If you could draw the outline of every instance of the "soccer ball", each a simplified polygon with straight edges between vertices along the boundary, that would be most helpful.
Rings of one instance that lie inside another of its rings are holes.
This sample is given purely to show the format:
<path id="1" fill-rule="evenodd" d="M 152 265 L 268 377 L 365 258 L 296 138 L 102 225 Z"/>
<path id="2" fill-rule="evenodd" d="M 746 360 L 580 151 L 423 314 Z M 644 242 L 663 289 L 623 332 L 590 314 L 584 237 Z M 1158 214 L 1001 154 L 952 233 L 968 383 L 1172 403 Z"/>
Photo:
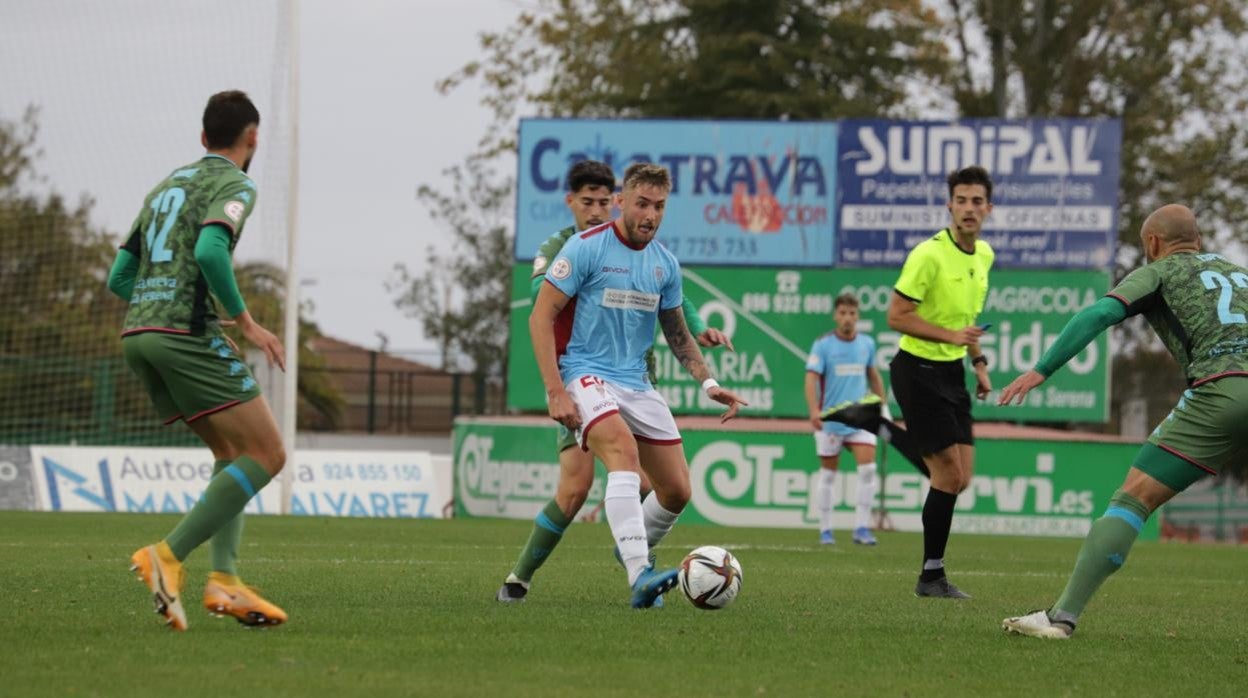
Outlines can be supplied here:
<path id="1" fill-rule="evenodd" d="M 679 573 L 679 584 L 685 595 L 696 607 L 707 610 L 717 610 L 728 606 L 736 597 L 741 587 L 743 576 L 740 564 L 732 554 L 723 548 L 715 546 L 702 546 L 690 552 L 681 562 Z"/>

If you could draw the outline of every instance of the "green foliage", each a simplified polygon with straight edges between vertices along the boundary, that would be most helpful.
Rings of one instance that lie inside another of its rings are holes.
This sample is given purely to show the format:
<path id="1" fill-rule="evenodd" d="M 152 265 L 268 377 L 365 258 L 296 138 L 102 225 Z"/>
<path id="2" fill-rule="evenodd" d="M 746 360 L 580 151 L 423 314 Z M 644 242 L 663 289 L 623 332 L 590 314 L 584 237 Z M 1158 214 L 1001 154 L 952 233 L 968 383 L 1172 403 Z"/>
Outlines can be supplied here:
<path id="1" fill-rule="evenodd" d="M 504 31 L 480 35 L 483 58 L 470 62 L 438 85 L 445 92 L 473 80 L 485 86 L 484 102 L 495 118 L 481 142 L 486 158 L 514 147 L 515 119 L 521 112 L 563 117 L 642 117 L 815 119 L 907 113 L 907 88 L 944 74 L 946 53 L 937 16 L 919 0 L 846 0 L 824 3 L 789 0 L 765 3 L 748 0 L 543 0 Z"/>
<path id="2" fill-rule="evenodd" d="M 1104 585 L 1069 643 L 1004 635 L 999 620 L 1040 607 L 1058 595 L 1079 548 L 1079 540 L 953 535 L 951 579 L 977 597 L 966 603 L 912 597 L 921 548 L 919 534 L 883 533 L 876 548 L 847 545 L 819 548 L 813 530 L 733 529 L 678 524 L 657 552 L 664 567 L 700 544 L 725 544 L 743 563 L 744 583 L 737 602 L 723 611 L 699 611 L 673 591 L 662 610 L 630 610 L 624 574 L 613 558 L 605 525 L 576 523 L 539 573 L 525 603 L 507 607 L 492 600 L 531 529 L 532 521 L 351 519 L 248 515 L 242 575 L 291 614 L 284 627 L 257 632 L 206 614 L 198 602 L 210 556 L 202 549 L 189 557 L 184 602 L 190 625 L 186 633 L 174 637 L 152 612 L 151 595 L 124 570 L 128 554 L 175 524 L 173 515 L 0 513 L 0 544 L 4 544 L 6 587 L 30 600 L 12 605 L 0 629 L 0 673 L 11 696 L 146 695 L 174 686 L 180 697 L 237 695 L 320 696 L 507 696 L 513 698 L 688 696 L 1226 696 L 1241 695 L 1248 656 L 1242 613 L 1244 548 L 1139 542 L 1122 570 Z"/>
<path id="3" fill-rule="evenodd" d="M 5 312 L 0 315 L 0 393 L 10 397 L 0 403 L 0 442 L 195 443 L 192 433 L 182 428 L 163 429 L 155 419 L 149 398 L 121 359 L 118 333 L 127 305 L 107 290 L 106 280 L 117 250 L 117 237 L 91 224 L 92 200 L 86 196 L 72 206 L 37 174 L 37 112 L 29 109 L 18 123 L 0 118 L 0 297 L 5 299 Z M 299 372 L 300 422 L 331 429 L 340 417 L 342 400 L 323 373 L 314 371 L 324 362 L 306 348 L 308 339 L 320 333 L 312 322 L 301 322 L 300 361 L 311 370 Z M 284 285 L 281 270 L 265 265 L 242 265 L 237 272 L 241 289 L 254 315 L 269 328 L 281 328 Z"/>
<path id="4" fill-rule="evenodd" d="M 935 15 L 916 0 L 852 0 L 820 4 L 791 0 L 763 4 L 746 0 L 638 0 L 544 0 L 502 32 L 481 34 L 482 59 L 469 63 L 438 85 L 444 92 L 476 79 L 486 86 L 483 101 L 495 118 L 474 155 L 447 173 L 454 190 L 447 192 L 423 185 L 419 198 L 456 238 L 456 253 L 442 257 L 431 249 L 428 273 L 415 279 L 401 263 L 387 287 L 398 294 L 396 304 L 424 323 L 425 334 L 442 345 L 444 368 L 453 352 L 467 353 L 480 371 L 501 376 L 506 361 L 507 289 L 512 253 L 510 229 L 512 177 L 496 177 L 492 162 L 515 147 L 515 121 L 519 113 L 532 111 L 553 116 L 601 116 L 808 119 L 887 113 L 903 109 L 907 83 L 944 69 Z"/>
<path id="5" fill-rule="evenodd" d="M 1158 206 L 1176 201 L 1191 206 L 1215 246 L 1245 239 L 1242 223 L 1248 216 L 1248 124 L 1243 117 L 1248 104 L 1248 74 L 1242 69 L 1248 57 L 1244 36 L 1248 23 L 1244 3 L 1221 0 L 1159 0 L 1142 4 L 1125 0 L 978 0 L 969 3 L 950 0 L 962 49 L 952 91 L 963 115 L 1121 117 L 1124 123 L 1119 234 L 1124 253 L 1119 260 L 1125 270 L 1139 262 L 1138 233 L 1144 218 Z M 987 46 L 994 77 L 990 84 L 977 84 L 973 77 L 974 54 L 966 46 Z"/>
<path id="6" fill-rule="evenodd" d="M 131 415 L 112 413 L 107 423 L 96 420 L 97 410 L 119 404 L 139 404 L 132 385 L 123 385 L 114 379 L 122 370 L 117 344 L 117 324 L 106 319 L 121 317 L 126 305 L 107 291 L 105 281 L 116 250 L 108 234 L 90 224 L 91 201 L 84 197 L 74 206 L 54 192 L 42 196 L 21 191 L 41 185 L 32 165 L 36 161 L 37 113 L 29 109 L 18 123 L 0 119 L 0 298 L 4 299 L 5 312 L 0 314 L 0 392 L 9 398 L 0 402 L 0 440 L 15 441 L 27 438 L 60 439 L 71 433 L 81 440 L 107 434 Z"/>
<path id="7" fill-rule="evenodd" d="M 453 191 L 444 194 L 426 185 L 419 188 L 418 197 L 455 240 L 450 255 L 441 254 L 430 245 L 427 260 L 429 271 L 417 279 L 403 263 L 397 263 L 386 287 L 396 295 L 395 305 L 422 322 L 425 335 L 440 344 L 443 370 L 455 369 L 453 356 L 465 355 L 472 361 L 475 373 L 484 376 L 502 376 L 506 373 L 512 238 L 510 231 L 512 178 L 498 176 L 482 158 L 470 158 L 463 168 L 457 167 L 445 171 Z"/>

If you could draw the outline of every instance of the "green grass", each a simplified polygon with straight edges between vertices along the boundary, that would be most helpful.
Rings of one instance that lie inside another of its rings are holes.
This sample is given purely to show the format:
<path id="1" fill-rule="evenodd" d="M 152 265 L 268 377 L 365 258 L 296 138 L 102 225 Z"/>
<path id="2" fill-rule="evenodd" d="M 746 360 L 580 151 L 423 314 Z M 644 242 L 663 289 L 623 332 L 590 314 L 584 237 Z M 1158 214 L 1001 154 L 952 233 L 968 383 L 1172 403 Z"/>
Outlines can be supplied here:
<path id="1" fill-rule="evenodd" d="M 918 534 L 883 534 L 878 548 L 853 547 L 844 532 L 833 550 L 815 545 L 815 532 L 678 526 L 661 549 L 661 564 L 700 544 L 720 544 L 736 552 L 746 581 L 735 605 L 720 612 L 699 611 L 674 594 L 664 610 L 635 611 L 628 608 L 624 575 L 611 558 L 605 525 L 576 524 L 539 576 L 526 604 L 505 607 L 492 599 L 528 532 L 528 522 L 482 520 L 426 521 L 251 517 L 244 543 L 243 574 L 290 613 L 292 621 L 282 628 L 257 632 L 205 614 L 198 603 L 198 587 L 207 571 L 207 550 L 197 551 L 189 561 L 188 632 L 178 635 L 163 628 L 140 584 L 125 570 L 129 553 L 163 534 L 176 520 L 163 515 L 0 513 L 0 586 L 9 602 L 8 618 L 0 627 L 0 695 L 318 696 L 683 696 L 1244 695 L 1248 688 L 1248 548 L 1139 544 L 1125 569 L 1104 586 L 1072 641 L 1056 643 L 1003 635 L 999 619 L 1044 605 L 1061 590 L 1079 541 L 957 536 L 948 551 L 953 580 L 976 598 L 969 602 L 917 599 L 911 595 L 921 546 Z"/>

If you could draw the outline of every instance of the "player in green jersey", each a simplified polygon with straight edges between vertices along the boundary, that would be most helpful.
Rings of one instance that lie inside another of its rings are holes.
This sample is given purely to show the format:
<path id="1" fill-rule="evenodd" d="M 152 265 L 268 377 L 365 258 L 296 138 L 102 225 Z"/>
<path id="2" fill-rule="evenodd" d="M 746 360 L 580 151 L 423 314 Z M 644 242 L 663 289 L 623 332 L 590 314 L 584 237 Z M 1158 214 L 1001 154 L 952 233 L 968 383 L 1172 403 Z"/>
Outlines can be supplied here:
<path id="1" fill-rule="evenodd" d="M 560 423 L 556 440 L 560 466 L 560 473 L 555 496 L 536 517 L 530 536 L 517 561 L 495 598 L 502 602 L 523 602 L 534 573 L 546 561 L 588 496 L 594 477 L 594 456 L 576 447 L 575 435 Z M 543 281 L 547 266 L 573 234 L 607 222 L 611 215 L 611 201 L 615 186 L 615 176 L 610 167 L 602 162 L 587 160 L 573 164 L 568 172 L 565 202 L 572 213 L 575 224 L 553 234 L 540 246 L 533 264 L 531 299 L 535 299 Z M 727 337 L 717 329 L 707 327 L 693 304 L 685 296 L 682 309 L 691 333 L 702 346 L 732 346 Z M 561 348 L 568 340 L 575 305 L 573 301 L 556 320 L 556 335 Z M 652 497 L 647 497 L 647 530 L 660 526 L 659 520 L 669 518 Z M 647 355 L 651 384 L 655 383 L 653 349 Z M 647 493 L 651 489 L 643 473 L 642 491 Z"/>
<path id="2" fill-rule="evenodd" d="M 186 630 L 187 622 L 180 596 L 184 581 L 183 560 L 203 542 L 210 540 L 214 567 L 204 591 L 204 605 L 211 613 L 232 616 L 245 625 L 277 625 L 286 621 L 286 613 L 241 582 L 235 569 L 246 503 L 284 467 L 286 455 L 276 423 L 254 379 L 232 342 L 223 334 L 214 301 L 218 301 L 246 339 L 261 349 L 269 362 L 284 369 L 284 348 L 279 340 L 251 317 L 239 292 L 232 268 L 232 253 L 256 201 L 257 188 L 246 172 L 257 147 L 259 112 L 244 92 L 228 91 L 211 96 L 204 111 L 201 141 L 208 153 L 199 160 L 176 169 L 150 191 L 108 278 L 108 288 L 130 304 L 121 338 L 125 359 L 147 390 L 162 421 L 184 421 L 214 453 L 214 473 L 201 499 L 163 540 L 135 551 L 131 565 L 152 592 L 157 610 L 175 630 Z"/>
<path id="3" fill-rule="evenodd" d="M 1204 253 L 1194 214 L 1182 205 L 1167 205 L 1151 213 L 1140 230 L 1142 247 L 1150 263 L 1132 272 L 1106 296 L 1074 316 L 1034 369 L 1022 374 L 1001 392 L 998 403 L 1004 405 L 1019 401 L 1108 328 L 1130 316 L 1142 314 L 1183 369 L 1189 386 L 1165 420 L 1153 431 L 1137 455 L 1120 489 L 1112 496 L 1104 516 L 1092 524 L 1063 593 L 1050 608 L 1003 620 L 1003 630 L 1034 637 L 1062 639 L 1070 637 L 1083 610 L 1102 583 L 1122 566 L 1145 520 L 1161 505 L 1204 476 L 1215 475 L 1248 450 L 1248 337 L 1248 270 L 1214 253 Z"/>

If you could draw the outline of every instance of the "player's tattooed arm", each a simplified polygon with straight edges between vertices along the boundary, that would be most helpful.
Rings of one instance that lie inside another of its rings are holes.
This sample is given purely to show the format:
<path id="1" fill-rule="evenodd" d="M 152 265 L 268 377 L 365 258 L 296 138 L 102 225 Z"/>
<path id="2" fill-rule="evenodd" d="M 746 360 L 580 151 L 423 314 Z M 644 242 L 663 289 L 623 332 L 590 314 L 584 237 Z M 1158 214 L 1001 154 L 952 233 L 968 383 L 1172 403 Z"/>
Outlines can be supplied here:
<path id="1" fill-rule="evenodd" d="M 741 407 L 749 404 L 735 393 L 713 382 L 707 387 L 705 383 L 711 376 L 699 347 L 689 330 L 680 307 L 674 309 L 659 312 L 659 321 L 671 351 L 694 379 L 704 385 L 708 398 L 729 407 L 721 416 L 721 422 L 725 422 L 735 417 Z"/>
<path id="2" fill-rule="evenodd" d="M 669 310 L 661 311 L 659 317 L 660 324 L 671 351 L 681 364 L 696 381 L 701 382 L 711 377 L 703 356 L 696 341 L 688 329 L 681 307 L 678 306 Z"/>

